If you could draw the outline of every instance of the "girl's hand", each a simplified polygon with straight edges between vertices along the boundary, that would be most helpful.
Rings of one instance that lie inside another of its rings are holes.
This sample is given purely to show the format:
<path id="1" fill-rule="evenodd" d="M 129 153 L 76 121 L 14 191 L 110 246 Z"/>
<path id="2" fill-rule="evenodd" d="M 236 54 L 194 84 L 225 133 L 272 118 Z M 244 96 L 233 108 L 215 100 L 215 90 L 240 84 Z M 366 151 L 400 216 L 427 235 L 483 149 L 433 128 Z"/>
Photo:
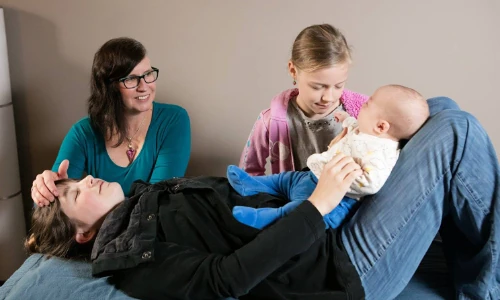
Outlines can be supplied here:
<path id="1" fill-rule="evenodd" d="M 314 205 L 323 216 L 327 214 L 337 207 L 337 206 L 345 195 L 353 181 L 362 174 L 361 166 L 354 162 L 353 158 L 342 154 L 338 154 L 332 158 L 332 160 L 326 164 L 322 172 L 316 188 L 308 200 Z"/>

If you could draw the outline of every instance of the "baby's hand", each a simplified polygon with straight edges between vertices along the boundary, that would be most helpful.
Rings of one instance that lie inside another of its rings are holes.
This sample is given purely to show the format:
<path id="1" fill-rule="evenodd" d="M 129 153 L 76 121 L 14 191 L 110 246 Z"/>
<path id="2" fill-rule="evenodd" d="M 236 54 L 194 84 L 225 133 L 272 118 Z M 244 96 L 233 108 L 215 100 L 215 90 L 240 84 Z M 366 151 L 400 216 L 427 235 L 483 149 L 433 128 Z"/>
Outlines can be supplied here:
<path id="1" fill-rule="evenodd" d="M 336 122 L 342 123 L 346 118 L 350 116 L 347 112 L 343 111 L 337 111 L 335 112 L 334 113 L 334 118 Z"/>

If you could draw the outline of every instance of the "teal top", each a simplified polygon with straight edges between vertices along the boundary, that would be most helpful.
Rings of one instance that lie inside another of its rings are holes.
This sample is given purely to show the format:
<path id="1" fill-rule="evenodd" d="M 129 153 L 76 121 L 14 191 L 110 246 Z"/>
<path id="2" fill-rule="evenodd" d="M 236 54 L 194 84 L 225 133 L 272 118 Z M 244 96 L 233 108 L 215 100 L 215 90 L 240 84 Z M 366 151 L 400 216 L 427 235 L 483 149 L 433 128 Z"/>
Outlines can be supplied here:
<path id="1" fill-rule="evenodd" d="M 74 124 L 64 139 L 51 171 L 57 172 L 60 164 L 65 158 L 70 161 L 68 172 L 69 178 L 81 179 L 85 173 L 110 182 L 118 182 L 123 188 L 125 195 L 128 195 L 132 182 L 139 179 L 152 183 L 171 178 L 184 176 L 190 156 L 191 141 L 190 122 L 187 112 L 181 106 L 153 102 L 153 111 L 151 123 L 148 129 L 143 147 L 134 161 L 127 167 L 118 166 L 111 160 L 106 150 L 104 138 L 100 133 L 91 126 L 89 116 Z"/>

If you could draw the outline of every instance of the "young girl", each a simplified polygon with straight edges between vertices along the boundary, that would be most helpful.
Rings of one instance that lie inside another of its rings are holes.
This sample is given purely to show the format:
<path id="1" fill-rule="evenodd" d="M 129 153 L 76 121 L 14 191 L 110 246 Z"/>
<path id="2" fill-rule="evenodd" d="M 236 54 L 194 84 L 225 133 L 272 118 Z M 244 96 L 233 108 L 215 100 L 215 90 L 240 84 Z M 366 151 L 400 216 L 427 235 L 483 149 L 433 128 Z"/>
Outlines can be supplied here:
<path id="1" fill-rule="evenodd" d="M 410 88 L 399 85 L 389 85 L 378 88 L 361 109 L 357 120 L 343 112 L 336 112 L 335 116 L 348 131 L 339 135 L 334 140 L 327 151 L 313 154 L 306 160 L 310 172 L 296 171 L 290 171 L 265 176 L 251 176 L 239 168 L 232 166 L 228 167 L 227 177 L 233 188 L 242 196 L 248 196 L 260 193 L 266 193 L 283 196 L 291 201 L 284 206 L 277 208 L 258 208 L 239 206 L 233 207 L 233 214 L 237 220 L 247 225 L 260 229 L 265 227 L 291 212 L 301 202 L 309 198 L 315 187 L 325 164 L 338 154 L 342 153 L 353 157 L 363 170 L 363 174 L 354 181 L 348 192 L 336 209 L 331 212 L 324 217 L 327 228 L 337 228 L 354 209 L 363 197 L 377 193 L 388 179 L 396 163 L 400 153 L 400 142 L 409 140 L 423 125 L 429 117 L 429 109 L 427 101 L 416 91 Z"/>
<path id="2" fill-rule="evenodd" d="M 344 89 L 351 60 L 351 52 L 345 38 L 339 30 L 327 24 L 309 26 L 301 31 L 294 41 L 291 58 L 288 64 L 289 73 L 297 88 L 286 90 L 274 97 L 271 103 L 271 107 L 262 111 L 254 125 L 240 160 L 240 167 L 251 175 L 265 175 L 266 161 L 270 155 L 271 170 L 273 174 L 287 171 L 300 170 L 306 167 L 306 160 L 309 155 L 325 151 L 330 141 L 342 131 L 342 124 L 334 120 L 333 111 L 345 111 L 350 115 L 356 118 L 362 104 L 366 101 L 368 97 Z"/>

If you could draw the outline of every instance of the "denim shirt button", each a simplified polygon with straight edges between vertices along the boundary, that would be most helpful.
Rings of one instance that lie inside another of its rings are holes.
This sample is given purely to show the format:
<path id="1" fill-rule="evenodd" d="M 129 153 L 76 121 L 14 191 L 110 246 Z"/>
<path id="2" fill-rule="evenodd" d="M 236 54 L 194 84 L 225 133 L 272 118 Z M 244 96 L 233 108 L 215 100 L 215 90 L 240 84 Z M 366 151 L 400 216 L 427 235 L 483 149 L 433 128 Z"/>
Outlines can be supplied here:
<path id="1" fill-rule="evenodd" d="M 155 214 L 150 214 L 149 216 L 148 214 L 147 221 L 150 221 L 154 219 L 155 218 Z"/>
<path id="2" fill-rule="evenodd" d="M 151 252 L 149 251 L 145 251 L 142 255 L 142 259 L 150 259 L 151 257 Z"/>

